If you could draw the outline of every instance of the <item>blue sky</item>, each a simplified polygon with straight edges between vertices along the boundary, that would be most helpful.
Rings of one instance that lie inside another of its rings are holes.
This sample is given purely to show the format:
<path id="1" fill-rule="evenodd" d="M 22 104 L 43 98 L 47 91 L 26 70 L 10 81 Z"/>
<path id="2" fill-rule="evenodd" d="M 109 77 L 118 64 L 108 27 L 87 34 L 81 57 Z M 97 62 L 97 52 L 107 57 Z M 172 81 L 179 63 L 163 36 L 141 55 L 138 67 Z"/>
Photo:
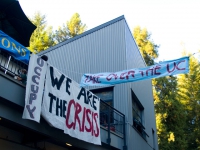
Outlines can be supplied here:
<path id="1" fill-rule="evenodd" d="M 54 31 L 55 30 L 64 23 L 69 20 L 74 13 L 79 13 L 81 18 L 82 22 L 86 24 L 88 30 L 122 15 L 124 15 L 129 26 L 132 31 L 134 27 L 139 26 L 146 28 L 151 34 L 151 39 L 158 45 L 160 45 L 159 52 L 159 60 L 169 60 L 178 58 L 182 56 L 181 52 L 185 49 L 190 52 L 194 53 L 200 50 L 200 0 L 108 0 L 41 0 L 19 0 L 21 6 L 27 16 L 32 17 L 34 13 L 38 11 L 45 15 L 49 26 L 53 26 Z"/>

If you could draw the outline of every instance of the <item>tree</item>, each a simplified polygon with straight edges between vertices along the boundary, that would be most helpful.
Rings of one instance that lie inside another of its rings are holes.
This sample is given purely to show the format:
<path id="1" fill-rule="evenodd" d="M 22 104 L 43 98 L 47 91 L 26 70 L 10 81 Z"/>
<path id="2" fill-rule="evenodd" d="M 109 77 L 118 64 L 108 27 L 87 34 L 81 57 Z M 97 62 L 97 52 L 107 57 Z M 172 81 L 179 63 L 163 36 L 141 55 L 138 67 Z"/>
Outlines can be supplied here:
<path id="1" fill-rule="evenodd" d="M 67 21 L 65 25 L 64 23 L 63 26 L 58 28 L 59 29 L 55 31 L 55 38 L 57 42 L 58 43 L 59 43 L 63 41 L 68 40 L 70 38 L 75 37 L 75 36 L 80 34 L 84 32 L 86 29 L 87 28 L 85 24 L 83 24 L 80 18 L 80 15 L 77 13 L 76 13 L 71 17 L 70 21 Z"/>
<path id="2" fill-rule="evenodd" d="M 157 132 L 158 136 L 159 148 L 161 150 L 174 150 L 178 149 L 185 150 L 187 146 L 185 134 L 186 120 L 186 115 L 184 112 L 184 107 L 180 101 L 178 100 L 177 93 L 177 77 L 175 76 L 166 76 L 168 77 L 164 77 L 153 80 L 154 90 L 153 89 L 154 96 L 154 100 L 156 115 Z"/>
<path id="3" fill-rule="evenodd" d="M 190 55 L 190 59 L 189 63 L 190 67 L 190 70 L 188 74 L 183 74 L 178 76 L 178 86 L 179 92 L 178 92 L 180 100 L 185 107 L 184 113 L 185 112 L 187 116 L 186 124 L 187 124 L 185 132 L 185 135 L 187 138 L 188 149 L 193 150 L 200 149 L 200 85 L 200 73 L 199 75 L 200 69 L 200 64 L 198 60 L 193 56 Z"/>
<path id="4" fill-rule="evenodd" d="M 150 40 L 151 36 L 151 34 L 149 34 L 146 28 L 142 29 L 138 26 L 133 30 L 133 35 L 135 39 L 139 49 L 148 67 L 149 66 L 154 64 L 154 60 L 158 57 L 158 50 L 159 46 L 154 43 L 154 42 Z"/>
<path id="5" fill-rule="evenodd" d="M 33 17 L 33 18 L 30 19 L 35 26 L 36 24 L 36 28 L 37 27 L 33 33 L 30 39 L 30 45 L 29 49 L 34 53 L 37 53 L 47 49 L 48 48 L 56 44 L 53 39 L 53 34 L 52 27 L 47 27 L 46 20 L 44 19 L 46 19 L 45 15 L 40 14 L 42 13 L 37 12 Z"/>
<path id="6" fill-rule="evenodd" d="M 158 138 L 159 145 L 159 149 L 161 150 L 186 149 L 186 144 L 184 132 L 185 130 L 185 120 L 186 118 L 184 113 L 183 112 L 184 108 L 180 102 L 177 98 L 177 78 L 174 76 L 168 76 L 166 77 L 152 79 L 153 91 L 154 100 L 156 116 L 156 122 Z M 150 41 L 151 36 L 146 29 L 141 29 L 139 26 L 133 29 L 133 35 L 135 39 L 139 49 L 145 61 L 148 66 L 153 65 L 155 64 L 155 60 L 158 56 L 158 50 L 159 46 L 157 46 L 151 39 Z"/>

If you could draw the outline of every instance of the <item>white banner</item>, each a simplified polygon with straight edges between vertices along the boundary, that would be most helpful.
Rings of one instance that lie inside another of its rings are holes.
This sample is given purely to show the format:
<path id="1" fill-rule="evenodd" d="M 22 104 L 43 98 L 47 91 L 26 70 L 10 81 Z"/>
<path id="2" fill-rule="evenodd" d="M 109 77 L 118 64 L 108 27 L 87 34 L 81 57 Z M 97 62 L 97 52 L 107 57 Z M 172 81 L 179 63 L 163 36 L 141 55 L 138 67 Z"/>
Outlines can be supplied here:
<path id="1" fill-rule="evenodd" d="M 33 120 L 37 122 L 40 122 L 41 106 L 43 93 L 45 77 L 47 66 L 47 62 L 42 59 L 36 55 L 34 54 L 32 54 L 29 64 L 26 89 L 25 101 L 25 105 L 22 118 L 24 119 L 28 119 Z"/>
<path id="2" fill-rule="evenodd" d="M 108 72 L 92 74 L 84 74 L 81 79 L 81 84 L 80 82 L 81 87 L 90 86 L 105 86 L 130 82 L 132 82 L 149 79 L 172 75 L 187 73 L 189 72 L 189 57 L 184 57 L 175 60 L 165 61 L 155 65 L 146 67 L 144 68 L 138 68 L 116 72 Z"/>
<path id="3" fill-rule="evenodd" d="M 42 115 L 49 124 L 54 127 L 64 130 L 64 133 L 68 134 L 73 137 L 81 140 L 99 145 L 101 145 L 100 128 L 99 119 L 100 99 L 95 95 L 89 91 L 84 88 L 80 88 L 78 84 L 74 81 L 58 71 L 57 69 L 52 67 L 53 66 L 48 66 L 46 77 L 46 82 L 44 95 L 42 107 Z"/>

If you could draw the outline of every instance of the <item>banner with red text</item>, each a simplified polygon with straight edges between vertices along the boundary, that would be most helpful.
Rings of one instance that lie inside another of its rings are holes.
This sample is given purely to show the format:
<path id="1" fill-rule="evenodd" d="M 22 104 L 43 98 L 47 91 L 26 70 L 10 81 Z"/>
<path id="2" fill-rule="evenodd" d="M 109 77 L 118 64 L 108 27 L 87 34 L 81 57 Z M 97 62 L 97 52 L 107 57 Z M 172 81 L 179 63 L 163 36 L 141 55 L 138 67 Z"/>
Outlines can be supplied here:
<path id="1" fill-rule="evenodd" d="M 118 72 L 109 72 L 93 74 L 85 74 L 82 76 L 80 85 L 81 87 L 88 86 L 101 86 L 118 84 L 123 83 L 131 82 L 149 79 L 172 75 L 187 73 L 189 72 L 189 57 L 185 57 L 175 60 L 165 61 L 155 65 L 144 68 L 131 69 Z"/>
<path id="2" fill-rule="evenodd" d="M 36 55 L 34 54 L 32 54 L 29 64 L 26 89 L 25 100 L 25 105 L 22 118 L 24 119 L 28 119 L 33 120 L 37 122 L 40 122 L 41 106 L 43 93 L 45 77 L 46 72 L 47 68 L 47 62 L 42 59 Z"/>
<path id="3" fill-rule="evenodd" d="M 42 107 L 42 115 L 49 124 L 54 127 L 65 131 L 63 132 L 73 137 L 81 140 L 99 145 L 101 145 L 100 131 L 99 116 L 99 111 L 100 99 L 95 95 L 89 91 L 84 88 L 80 88 L 78 83 L 77 83 L 57 70 L 57 69 L 51 66 L 48 66 L 46 77 L 45 89 Z"/>

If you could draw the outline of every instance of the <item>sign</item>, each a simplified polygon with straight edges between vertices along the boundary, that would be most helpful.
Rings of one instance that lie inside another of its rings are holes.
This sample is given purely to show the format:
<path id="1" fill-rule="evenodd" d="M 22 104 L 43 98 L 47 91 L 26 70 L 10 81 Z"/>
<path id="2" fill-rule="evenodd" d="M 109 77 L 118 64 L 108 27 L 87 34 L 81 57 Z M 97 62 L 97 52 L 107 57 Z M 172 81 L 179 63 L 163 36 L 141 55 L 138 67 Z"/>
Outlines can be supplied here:
<path id="1" fill-rule="evenodd" d="M 141 68 L 126 70 L 118 72 L 114 72 L 108 73 L 109 72 L 104 73 L 90 74 L 85 74 L 82 76 L 80 85 L 81 87 L 88 86 L 101 86 L 118 84 L 123 83 L 131 82 L 149 79 L 162 77 L 165 76 L 180 74 L 189 72 L 189 57 L 184 57 L 179 59 L 162 62 L 158 64 L 144 68 Z"/>
<path id="2" fill-rule="evenodd" d="M 46 77 L 45 89 L 42 107 L 42 115 L 49 124 L 54 127 L 65 131 L 63 132 L 73 137 L 88 142 L 99 145 L 101 145 L 99 117 L 99 112 L 100 98 L 84 88 L 80 88 L 78 83 L 77 83 L 57 70 L 57 69 L 51 66 L 48 66 Z"/>
<path id="3" fill-rule="evenodd" d="M 23 63 L 28 64 L 29 62 L 30 51 L 25 47 L 13 39 L 2 31 L 0 29 L 0 47 L 1 49 L 6 51 L 10 53 L 10 55 L 11 55 L 16 59 L 23 62 Z"/>
<path id="4" fill-rule="evenodd" d="M 45 77 L 47 66 L 47 62 L 42 59 L 36 55 L 32 54 L 29 64 L 28 74 L 27 81 L 26 90 L 25 101 L 25 105 L 22 118 L 27 119 L 33 120 L 37 122 L 40 122 L 41 106 L 43 93 Z"/>

